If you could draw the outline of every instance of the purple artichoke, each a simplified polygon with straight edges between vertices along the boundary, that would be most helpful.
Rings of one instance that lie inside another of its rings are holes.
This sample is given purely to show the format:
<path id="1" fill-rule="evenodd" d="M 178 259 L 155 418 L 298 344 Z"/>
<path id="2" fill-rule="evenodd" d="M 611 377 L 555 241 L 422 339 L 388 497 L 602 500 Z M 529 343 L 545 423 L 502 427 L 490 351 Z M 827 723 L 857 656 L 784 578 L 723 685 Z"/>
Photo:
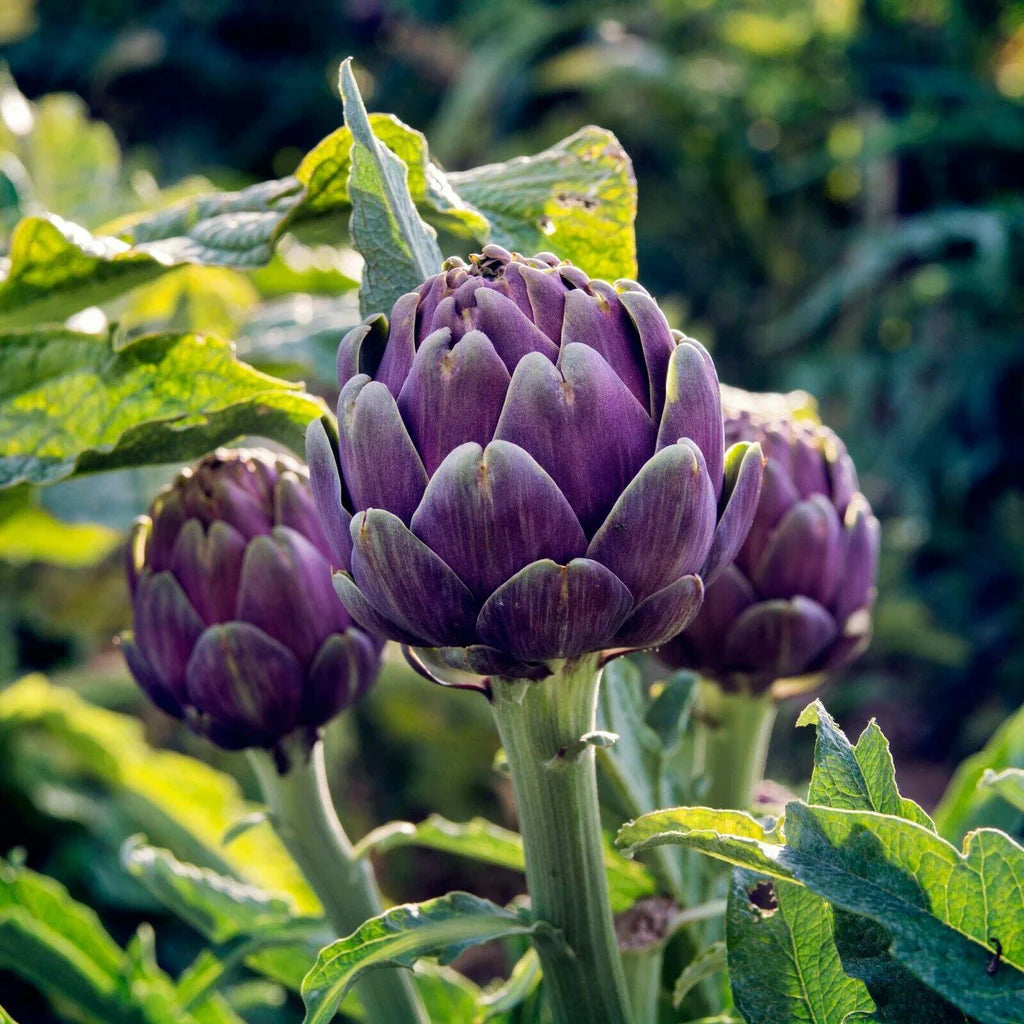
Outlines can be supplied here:
<path id="1" fill-rule="evenodd" d="M 467 265 L 457 259 L 395 304 L 390 319 L 373 315 L 344 337 L 339 349 L 338 438 L 328 421 L 314 421 L 307 435 L 307 454 L 317 504 L 341 572 L 334 577 L 337 590 L 354 619 L 369 630 L 418 649 L 436 649 L 431 662 L 486 675 L 539 678 L 549 672 L 547 662 L 611 648 L 640 648 L 660 644 L 687 625 L 700 607 L 705 585 L 733 558 L 748 530 L 760 486 L 762 459 L 756 446 L 741 445 L 725 454 L 718 382 L 712 360 L 701 344 L 674 334 L 650 294 L 632 280 L 609 285 L 546 253 L 530 260 L 490 245 Z"/>
<path id="2" fill-rule="evenodd" d="M 126 660 L 137 681 L 158 706 L 224 748 L 274 747 L 287 735 L 300 728 L 313 732 L 367 690 L 378 670 L 380 643 L 352 625 L 331 584 L 331 552 L 313 503 L 305 470 L 292 459 L 266 451 L 221 450 L 181 473 L 155 500 L 150 515 L 137 521 L 128 552 L 128 575 L 134 609 L 135 632 L 122 638 Z"/>
<path id="3" fill-rule="evenodd" d="M 784 396 L 760 396 L 726 388 L 724 429 L 729 440 L 759 440 L 766 456 L 763 486 L 753 525 L 736 558 L 707 590 L 703 607 L 692 624 L 658 653 L 672 667 L 694 669 L 728 689 L 762 692 L 779 680 L 786 680 L 785 692 L 813 684 L 818 674 L 848 662 L 867 645 L 877 568 L 879 527 L 864 496 L 858 492 L 857 473 L 842 441 L 828 428 L 812 420 L 786 417 Z"/>

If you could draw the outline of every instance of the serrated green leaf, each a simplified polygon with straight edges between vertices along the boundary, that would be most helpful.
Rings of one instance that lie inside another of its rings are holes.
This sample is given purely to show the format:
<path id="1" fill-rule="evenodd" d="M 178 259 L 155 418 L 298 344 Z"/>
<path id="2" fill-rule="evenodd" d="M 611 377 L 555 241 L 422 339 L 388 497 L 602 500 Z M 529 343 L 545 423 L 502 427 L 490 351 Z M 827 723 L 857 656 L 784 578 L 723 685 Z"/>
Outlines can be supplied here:
<path id="1" fill-rule="evenodd" d="M 814 805 L 855 810 L 870 810 L 910 820 L 934 831 L 934 826 L 929 816 L 914 802 L 901 796 L 896 784 L 895 769 L 887 741 L 874 720 L 868 723 L 856 745 L 852 746 L 818 699 L 803 710 L 796 722 L 797 726 L 814 725 L 816 729 L 814 764 L 807 802 Z"/>
<path id="2" fill-rule="evenodd" d="M 611 132 L 590 125 L 539 154 L 447 175 L 448 181 L 461 198 L 481 212 L 491 224 L 491 241 L 530 255 L 545 249 L 580 266 L 589 275 L 610 280 L 635 277 L 637 272 L 634 226 L 637 198 L 636 183 L 629 157 Z"/>
<path id="3" fill-rule="evenodd" d="M 42 331 L 12 332 L 0 335 L 0 487 L 22 482 L 51 483 L 74 473 L 150 463 L 185 461 L 243 434 L 258 434 L 302 450 L 304 426 L 323 412 L 323 402 L 301 391 L 301 386 L 263 374 L 236 359 L 231 345 L 216 338 L 191 335 L 157 335 L 141 338 L 116 351 L 111 339 L 54 328 Z"/>
<path id="4" fill-rule="evenodd" d="M 985 771 L 980 784 L 981 787 L 994 790 L 1013 806 L 1019 810 L 1024 811 L 1024 769 L 1010 768 L 997 773 L 990 769 Z"/>
<path id="5" fill-rule="evenodd" d="M 133 836 L 122 848 L 121 858 L 126 870 L 156 898 L 213 943 L 219 945 L 238 938 L 256 936 L 269 944 L 278 933 L 283 941 L 293 941 L 298 931 L 304 929 L 303 934 L 320 927 L 320 921 L 294 918 L 294 907 L 289 900 L 217 872 L 178 860 L 169 851 L 151 846 Z"/>
<path id="6" fill-rule="evenodd" d="M 410 194 L 407 165 L 374 135 L 348 59 L 341 64 L 340 81 L 346 123 L 352 134 L 351 165 L 348 182 L 348 193 L 352 208 L 350 231 L 353 244 L 366 261 L 360 289 L 360 306 L 364 316 L 381 311 L 389 311 L 397 299 L 440 270 L 442 259 L 434 230 L 422 221 Z"/>
<path id="7" fill-rule="evenodd" d="M 873 812 L 812 807 L 794 801 L 786 809 L 787 843 L 783 861 L 797 879 L 838 907 L 876 920 L 892 934 L 892 954 L 930 987 L 983 1024 L 1016 1024 L 1024 1018 L 1024 849 L 1003 833 L 982 828 L 968 836 L 963 854 L 922 825 Z M 995 939 L 1002 947 L 1001 962 L 996 970 L 988 971 Z"/>
<path id="8" fill-rule="evenodd" d="M 390 822 L 372 831 L 356 847 L 358 855 L 364 856 L 370 852 L 381 853 L 405 846 L 418 846 L 464 857 L 515 871 L 525 871 L 525 855 L 520 835 L 480 817 L 465 823 L 456 823 L 435 814 L 416 825 L 410 822 Z M 642 865 L 628 861 L 614 849 L 605 847 L 605 864 L 612 907 L 615 912 L 628 909 L 637 900 L 656 891 L 656 881 Z"/>
<path id="9" fill-rule="evenodd" d="M 797 725 L 816 725 L 815 764 L 809 789 L 809 802 L 825 806 L 888 813 L 916 822 L 934 832 L 932 821 L 914 802 L 901 798 L 895 780 L 895 770 L 886 740 L 873 720 L 866 728 L 854 748 L 819 701 L 814 701 L 798 718 Z M 831 922 L 830 934 L 820 954 L 829 958 L 838 955 L 848 976 L 863 982 L 876 1006 L 877 1020 L 893 1024 L 927 1024 L 936 1019 L 960 1020 L 964 1015 L 921 982 L 890 954 L 891 938 L 884 928 L 875 922 L 823 904 L 818 913 Z M 808 906 L 815 897 L 808 893 Z"/>
<path id="10" fill-rule="evenodd" d="M 678 845 L 696 850 L 734 865 L 783 879 L 791 878 L 789 868 L 779 860 L 784 847 L 779 836 L 768 832 L 761 823 L 745 812 L 696 807 L 661 810 L 644 815 L 622 826 L 615 842 L 628 856 L 662 845 Z"/>
<path id="11" fill-rule="evenodd" d="M 721 941 L 716 941 L 702 951 L 686 966 L 678 977 L 673 987 L 672 1000 L 673 1005 L 677 1010 L 690 991 L 701 982 L 727 969 L 726 944 Z"/>
<path id="12" fill-rule="evenodd" d="M 979 785 L 987 770 L 1001 771 L 1008 768 L 1024 768 L 1024 706 L 1004 722 L 982 750 L 967 759 L 960 765 L 934 813 L 935 822 L 940 834 L 953 842 L 960 842 L 969 830 L 983 825 L 1000 828 L 1017 835 L 1024 819 L 1019 811 L 1003 800 L 992 790 Z"/>
<path id="13" fill-rule="evenodd" d="M 194 196 L 131 222 L 112 225 L 122 239 L 145 252 L 158 252 L 171 263 L 199 263 L 241 268 L 262 266 L 269 261 L 276 241 L 305 196 L 302 187 L 294 176 L 259 183 L 235 192 L 220 192 Z"/>
<path id="14" fill-rule="evenodd" d="M 531 947 L 518 959 L 506 981 L 493 990 L 480 997 L 478 1001 L 478 1011 L 473 1019 L 474 1024 L 483 1024 L 515 1009 L 539 987 L 541 979 L 541 965 L 537 950 Z"/>
<path id="15" fill-rule="evenodd" d="M 762 876 L 739 869 L 733 873 L 726 919 L 730 984 L 736 1004 L 748 1024 L 840 1024 L 849 1013 L 874 1011 L 874 1004 L 864 984 L 846 976 L 832 937 L 833 911 L 825 900 L 801 886 L 777 880 L 772 885 L 776 903 L 775 909 L 763 909 L 752 902 L 749 896 L 754 887 L 767 885 Z"/>
<path id="16" fill-rule="evenodd" d="M 551 928 L 542 922 L 531 922 L 521 915 L 469 894 L 456 892 L 422 903 L 397 906 L 368 921 L 350 936 L 339 940 L 323 950 L 303 983 L 302 993 L 306 1008 L 305 1024 L 325 1024 L 332 1019 L 345 994 L 365 971 L 383 966 L 408 967 L 424 956 L 438 957 L 445 964 L 465 949 L 482 942 L 513 935 L 529 936 Z"/>
<path id="17" fill-rule="evenodd" d="M 93 523 L 68 523 L 60 521 L 38 504 L 37 497 L 26 484 L 6 491 L 0 491 L 0 559 L 17 564 L 32 562 L 41 562 L 68 567 L 81 567 L 95 564 L 112 551 L 120 541 L 121 536 L 118 531 Z"/>

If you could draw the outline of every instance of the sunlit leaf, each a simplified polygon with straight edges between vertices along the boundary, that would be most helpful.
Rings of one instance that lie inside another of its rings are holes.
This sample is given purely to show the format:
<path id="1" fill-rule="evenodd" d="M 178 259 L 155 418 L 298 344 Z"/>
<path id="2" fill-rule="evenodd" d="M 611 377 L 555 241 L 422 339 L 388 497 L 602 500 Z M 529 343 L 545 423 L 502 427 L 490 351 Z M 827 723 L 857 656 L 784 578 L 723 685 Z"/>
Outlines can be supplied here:
<path id="1" fill-rule="evenodd" d="M 528 936 L 551 928 L 542 922 L 532 922 L 523 916 L 466 893 L 451 893 L 424 903 L 398 906 L 367 922 L 350 936 L 339 940 L 323 950 L 303 983 L 303 997 L 306 1007 L 305 1024 L 325 1024 L 332 1019 L 344 995 L 365 971 L 383 966 L 408 968 L 424 956 L 436 957 L 444 964 L 472 945 L 511 935 Z"/>
<path id="2" fill-rule="evenodd" d="M 547 250 L 576 264 L 592 276 L 606 279 L 635 278 L 637 271 L 634 227 L 637 193 L 631 161 L 613 134 L 593 126 L 584 128 L 542 153 L 447 175 L 448 180 L 460 197 L 481 212 L 491 224 L 490 240 L 526 254 Z"/>
<path id="3" fill-rule="evenodd" d="M 28 676 L 0 692 L 0 747 L 7 770 L 6 787 L 23 792 L 38 808 L 55 806 L 50 794 L 60 793 L 62 806 L 68 793 L 103 794 L 101 808 L 118 813 L 114 826 L 125 830 L 108 837 L 101 831 L 109 824 L 97 815 L 81 822 L 117 845 L 140 831 L 181 858 L 292 897 L 297 912 L 310 915 L 320 910 L 317 902 L 268 824 L 253 827 L 226 848 L 220 843 L 229 826 L 250 811 L 234 779 L 197 760 L 174 752 L 154 750 L 145 741 L 139 720 L 90 705 L 68 689 L 51 685 L 42 676 Z"/>
<path id="4" fill-rule="evenodd" d="M 481 1024 L 513 1010 L 521 1004 L 538 989 L 541 981 L 541 967 L 538 953 L 532 946 L 520 958 L 513 967 L 507 980 L 492 991 L 479 997 L 479 1011 L 474 1019 Z"/>
<path id="5" fill-rule="evenodd" d="M 262 374 L 236 359 L 231 345 L 216 338 L 191 335 L 157 335 L 140 338 L 117 351 L 112 339 L 58 329 L 0 334 L 0 487 L 21 482 L 50 483 L 76 472 L 155 463 L 185 461 L 244 434 L 259 434 L 302 450 L 304 427 L 323 412 L 323 402 L 302 392 L 301 386 Z"/>

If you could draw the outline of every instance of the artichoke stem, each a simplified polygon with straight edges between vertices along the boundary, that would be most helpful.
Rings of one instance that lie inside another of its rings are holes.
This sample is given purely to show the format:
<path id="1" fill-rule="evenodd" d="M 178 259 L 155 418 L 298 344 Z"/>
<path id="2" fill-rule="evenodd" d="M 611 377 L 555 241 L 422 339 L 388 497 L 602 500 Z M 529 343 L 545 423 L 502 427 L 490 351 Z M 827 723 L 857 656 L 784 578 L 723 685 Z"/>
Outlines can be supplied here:
<path id="1" fill-rule="evenodd" d="M 726 692 L 710 680 L 702 678 L 699 685 L 697 724 L 695 739 L 695 774 L 704 773 L 709 779 L 710 787 L 703 801 L 708 806 L 718 809 L 751 810 L 758 787 L 763 780 L 769 742 L 776 715 L 776 705 L 769 692 L 759 695 Z"/>
<path id="2" fill-rule="evenodd" d="M 493 678 L 493 710 L 510 769 L 526 856 L 526 878 L 534 915 L 557 928 L 565 942 L 538 941 L 538 951 L 555 1024 L 629 1024 L 631 1016 L 623 968 L 616 941 L 605 874 L 597 791 L 594 747 L 580 739 L 594 731 L 600 671 L 596 654 L 559 663 L 552 676 L 538 682 Z"/>
<path id="3" fill-rule="evenodd" d="M 349 936 L 367 920 L 380 914 L 384 909 L 370 864 L 353 856 L 353 847 L 335 813 L 327 782 L 322 741 L 316 741 L 310 749 L 307 737 L 296 738 L 285 758 L 257 748 L 247 751 L 269 810 L 273 826 L 319 898 L 339 937 Z M 371 972 L 358 983 L 357 990 L 369 1021 L 391 1024 L 428 1024 L 428 1018 L 410 975 L 406 971 L 384 970 Z M 288 766 L 285 774 L 279 771 L 278 764 Z"/>

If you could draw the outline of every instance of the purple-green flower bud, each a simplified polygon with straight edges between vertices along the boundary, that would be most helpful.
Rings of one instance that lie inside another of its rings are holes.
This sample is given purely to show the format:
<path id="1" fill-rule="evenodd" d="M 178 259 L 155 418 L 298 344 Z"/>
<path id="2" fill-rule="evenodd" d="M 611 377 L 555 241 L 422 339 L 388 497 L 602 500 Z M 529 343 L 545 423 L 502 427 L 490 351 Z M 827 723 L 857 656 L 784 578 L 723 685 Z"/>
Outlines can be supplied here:
<path id="1" fill-rule="evenodd" d="M 128 548 L 128 573 L 136 631 L 121 638 L 126 659 L 135 678 L 154 703 L 224 748 L 272 747 L 297 729 L 312 733 L 363 694 L 376 677 L 381 644 L 356 627 L 335 594 L 331 581 L 331 551 L 314 506 L 306 470 L 293 459 L 262 450 L 220 450 L 181 474 L 155 499 L 149 516 L 138 519 Z"/>
<path id="2" fill-rule="evenodd" d="M 779 695 L 815 685 L 820 674 L 849 662 L 864 649 L 869 639 L 877 570 L 879 527 L 864 496 L 859 493 L 856 470 L 843 442 L 829 429 L 812 418 L 794 418 L 785 414 L 785 396 L 753 395 L 731 388 L 723 390 L 726 438 L 759 441 L 767 459 L 760 499 L 751 529 L 735 560 L 707 590 L 703 608 L 692 624 L 658 653 L 672 667 L 694 669 L 726 688 L 758 693 L 772 687 Z"/>
<path id="3" fill-rule="evenodd" d="M 745 445 L 728 456 L 738 470 L 724 491 L 726 458 L 717 374 L 702 345 L 672 332 L 653 298 L 635 281 L 602 282 L 547 253 L 528 260 L 491 244 L 466 264 L 457 259 L 394 305 L 390 319 L 373 315 L 344 338 L 339 349 L 338 439 L 329 438 L 330 425 L 314 421 L 307 435 L 307 456 L 320 514 L 343 572 L 334 581 L 353 618 L 369 629 L 416 648 L 437 648 L 435 661 L 480 674 L 538 678 L 548 673 L 547 662 L 607 649 L 640 648 L 661 644 L 694 618 L 707 583 L 736 555 L 754 513 L 762 470 L 760 451 Z"/>

